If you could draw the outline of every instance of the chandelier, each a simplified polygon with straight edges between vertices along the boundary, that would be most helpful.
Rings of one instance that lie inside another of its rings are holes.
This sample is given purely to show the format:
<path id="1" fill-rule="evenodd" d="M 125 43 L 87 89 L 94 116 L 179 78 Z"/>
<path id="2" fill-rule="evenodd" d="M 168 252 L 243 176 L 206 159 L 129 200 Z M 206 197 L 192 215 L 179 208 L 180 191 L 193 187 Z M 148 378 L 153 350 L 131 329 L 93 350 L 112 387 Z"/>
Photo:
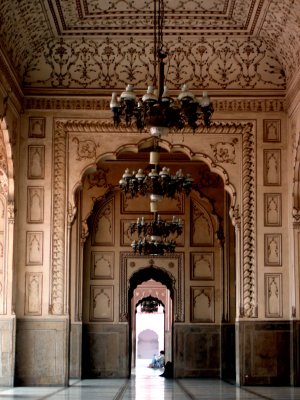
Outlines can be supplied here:
<path id="1" fill-rule="evenodd" d="M 161 303 L 158 299 L 153 297 L 150 294 L 150 296 L 143 298 L 139 303 L 141 306 L 141 312 L 149 313 L 153 313 L 158 312 L 158 308 Z"/>
<path id="2" fill-rule="evenodd" d="M 183 231 L 183 227 L 181 219 L 177 219 L 174 215 L 172 220 L 168 221 L 160 219 L 160 215 L 154 212 L 154 218 L 151 222 L 146 222 L 143 217 L 137 219 L 136 223 L 131 223 L 129 229 L 131 235 L 137 232 L 138 239 L 133 241 L 131 246 L 135 254 L 136 253 L 147 255 L 162 255 L 166 253 L 174 253 L 175 251 L 176 244 L 175 240 L 169 240 L 168 237 L 172 234 L 176 234 L 177 237 L 181 235 Z"/>
<path id="3" fill-rule="evenodd" d="M 171 174 L 170 169 L 165 166 L 161 168 L 159 165 L 160 152 L 156 143 L 153 151 L 150 152 L 150 160 L 151 170 L 147 173 L 141 168 L 136 171 L 131 171 L 127 167 L 119 182 L 119 185 L 122 191 L 133 198 L 139 195 L 145 196 L 145 195 L 150 194 L 150 199 L 151 203 L 155 203 L 164 197 L 175 198 L 176 194 L 182 193 L 189 194 L 193 186 L 194 180 L 190 173 L 184 174 L 180 168 L 174 175 Z M 150 211 L 157 211 L 156 208 Z"/>
<path id="4" fill-rule="evenodd" d="M 113 119 L 115 127 L 119 126 L 121 122 L 125 123 L 126 127 L 130 127 L 134 122 L 138 130 L 142 131 L 146 127 L 150 128 L 151 135 L 160 137 L 168 133 L 169 128 L 179 130 L 188 125 L 194 132 L 198 126 L 198 120 L 203 120 L 205 126 L 208 127 L 213 113 L 213 106 L 207 92 L 203 92 L 202 98 L 198 100 L 193 93 L 188 90 L 187 84 L 183 85 L 177 98 L 170 97 L 165 81 L 165 59 L 168 55 L 163 42 L 164 6 L 163 0 L 154 0 L 154 14 L 153 19 L 154 35 L 153 64 L 154 70 L 153 85 L 149 86 L 147 92 L 141 97 L 137 97 L 131 84 L 128 84 L 124 92 L 118 97 L 116 93 L 112 93 L 110 107 L 113 113 Z"/>
<path id="5" fill-rule="evenodd" d="M 119 182 L 120 188 L 126 196 L 133 198 L 141 195 L 143 196 L 148 195 L 150 199 L 150 210 L 153 214 L 153 220 L 149 222 L 145 221 L 144 217 L 138 218 L 136 222 L 130 224 L 129 229 L 130 235 L 136 234 L 139 238 L 131 243 L 131 247 L 135 253 L 147 255 L 162 255 L 166 253 L 175 253 L 176 243 L 174 239 L 168 239 L 171 234 L 177 237 L 181 235 L 183 231 L 183 227 L 181 219 L 174 217 L 171 221 L 162 220 L 158 212 L 158 204 L 164 197 L 175 198 L 177 194 L 182 193 L 189 194 L 192 189 L 194 184 L 194 180 L 190 174 L 184 174 L 180 168 L 175 175 L 171 175 L 169 168 L 159 166 L 160 153 L 159 152 L 158 139 L 155 137 L 152 151 L 150 153 L 150 172 L 145 172 L 141 168 L 137 171 L 131 171 L 127 167 Z"/>

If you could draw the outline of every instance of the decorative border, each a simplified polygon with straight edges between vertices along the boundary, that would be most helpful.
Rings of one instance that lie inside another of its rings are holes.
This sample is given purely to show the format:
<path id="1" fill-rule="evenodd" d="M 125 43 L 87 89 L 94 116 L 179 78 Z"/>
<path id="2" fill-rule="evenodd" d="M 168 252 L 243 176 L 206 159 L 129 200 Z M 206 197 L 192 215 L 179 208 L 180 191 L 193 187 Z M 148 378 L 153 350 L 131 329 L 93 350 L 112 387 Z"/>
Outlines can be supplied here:
<path id="1" fill-rule="evenodd" d="M 255 183 L 256 177 L 256 137 L 254 127 L 254 123 L 250 122 L 244 125 L 242 151 L 242 197 L 243 201 L 242 206 L 243 209 L 242 214 L 243 215 L 241 231 L 242 248 L 241 265 L 242 265 L 241 278 L 242 291 L 240 300 L 241 304 L 240 317 L 257 317 L 258 312 L 257 308 L 256 265 L 256 187 Z"/>
<path id="2" fill-rule="evenodd" d="M 57 98 L 42 96 L 40 97 L 32 97 L 24 99 L 26 110 L 70 110 L 74 109 L 87 110 L 95 110 L 99 112 L 99 110 L 110 110 L 109 102 L 111 101 L 105 98 L 91 99 L 75 99 L 71 97 L 67 98 Z M 275 112 L 282 112 L 286 111 L 286 107 L 285 100 L 281 98 L 275 99 L 266 98 L 256 99 L 229 99 L 227 94 L 227 99 L 223 98 L 214 98 L 214 108 L 215 112 L 252 112 L 256 113 Z M 107 126 L 108 124 L 110 127 L 110 131 L 116 130 L 115 129 L 112 121 L 108 120 Z"/>
<path id="3" fill-rule="evenodd" d="M 66 187 L 66 172 L 67 150 L 67 132 L 65 123 L 58 120 L 55 124 L 53 147 L 53 188 L 52 211 L 52 235 L 51 239 L 52 259 L 51 261 L 52 269 L 50 277 L 50 312 L 54 315 L 62 315 L 65 310 L 65 303 L 64 299 L 66 288 L 65 251 L 66 240 L 65 233 L 67 206 L 65 191 Z"/>

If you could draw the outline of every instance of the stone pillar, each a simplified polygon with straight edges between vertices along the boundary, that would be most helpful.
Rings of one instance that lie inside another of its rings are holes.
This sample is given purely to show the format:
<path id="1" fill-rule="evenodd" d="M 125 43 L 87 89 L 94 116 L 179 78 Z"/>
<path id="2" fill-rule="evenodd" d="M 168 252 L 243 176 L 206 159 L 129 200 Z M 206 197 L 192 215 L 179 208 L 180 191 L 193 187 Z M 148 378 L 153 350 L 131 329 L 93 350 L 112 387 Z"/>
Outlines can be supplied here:
<path id="1" fill-rule="evenodd" d="M 232 218 L 235 229 L 236 254 L 235 260 L 236 262 L 236 316 L 239 317 L 243 314 L 242 299 L 241 278 L 242 274 L 241 269 L 241 223 L 239 210 L 238 206 L 234 211 Z M 239 385 L 240 383 L 240 350 L 239 335 L 238 322 L 236 326 L 235 337 L 235 351 L 236 367 L 235 365 L 236 373 L 236 384 Z"/>
<path id="2" fill-rule="evenodd" d="M 291 327 L 292 334 L 291 335 L 291 352 L 290 350 L 292 361 L 292 384 L 299 386 L 300 384 L 300 358 L 299 354 L 300 346 L 300 332 L 299 313 L 299 309 L 297 309 L 297 305 L 299 305 L 299 283 L 300 243 L 300 210 L 294 208 L 292 216 L 293 220 L 293 239 L 292 243 L 293 249 L 293 255 L 291 259 L 290 280 L 290 293 L 291 315 L 292 322 Z"/>

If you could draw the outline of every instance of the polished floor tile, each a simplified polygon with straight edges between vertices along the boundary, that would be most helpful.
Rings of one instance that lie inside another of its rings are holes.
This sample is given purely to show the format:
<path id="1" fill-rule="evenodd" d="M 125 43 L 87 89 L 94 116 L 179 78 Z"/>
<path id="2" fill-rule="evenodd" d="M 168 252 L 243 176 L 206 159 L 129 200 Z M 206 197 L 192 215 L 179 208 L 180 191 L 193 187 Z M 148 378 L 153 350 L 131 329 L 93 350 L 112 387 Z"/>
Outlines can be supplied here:
<path id="1" fill-rule="evenodd" d="M 16 387 L 12 388 L 0 387 L 0 399 L 14 400 L 110 400 L 222 400 L 300 400 L 300 388 L 296 387 L 264 387 L 258 386 L 244 387 L 240 387 L 215 379 L 166 379 L 159 376 L 163 370 L 154 370 L 147 367 L 148 362 L 142 361 L 136 370 L 133 371 L 131 379 L 106 379 L 82 380 L 70 380 L 70 387 Z"/>

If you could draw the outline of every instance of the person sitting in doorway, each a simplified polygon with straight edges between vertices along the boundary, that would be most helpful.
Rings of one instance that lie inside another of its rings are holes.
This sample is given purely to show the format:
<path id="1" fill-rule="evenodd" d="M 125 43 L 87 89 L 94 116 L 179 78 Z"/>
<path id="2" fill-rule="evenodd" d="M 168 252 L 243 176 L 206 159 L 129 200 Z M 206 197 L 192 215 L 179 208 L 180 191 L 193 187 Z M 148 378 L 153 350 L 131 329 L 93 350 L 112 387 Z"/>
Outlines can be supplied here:
<path id="1" fill-rule="evenodd" d="M 165 364 L 165 353 L 162 349 L 160 352 L 160 354 L 157 358 L 157 356 L 154 356 L 151 362 L 148 367 L 151 368 L 157 369 L 158 368 L 163 368 Z"/>

